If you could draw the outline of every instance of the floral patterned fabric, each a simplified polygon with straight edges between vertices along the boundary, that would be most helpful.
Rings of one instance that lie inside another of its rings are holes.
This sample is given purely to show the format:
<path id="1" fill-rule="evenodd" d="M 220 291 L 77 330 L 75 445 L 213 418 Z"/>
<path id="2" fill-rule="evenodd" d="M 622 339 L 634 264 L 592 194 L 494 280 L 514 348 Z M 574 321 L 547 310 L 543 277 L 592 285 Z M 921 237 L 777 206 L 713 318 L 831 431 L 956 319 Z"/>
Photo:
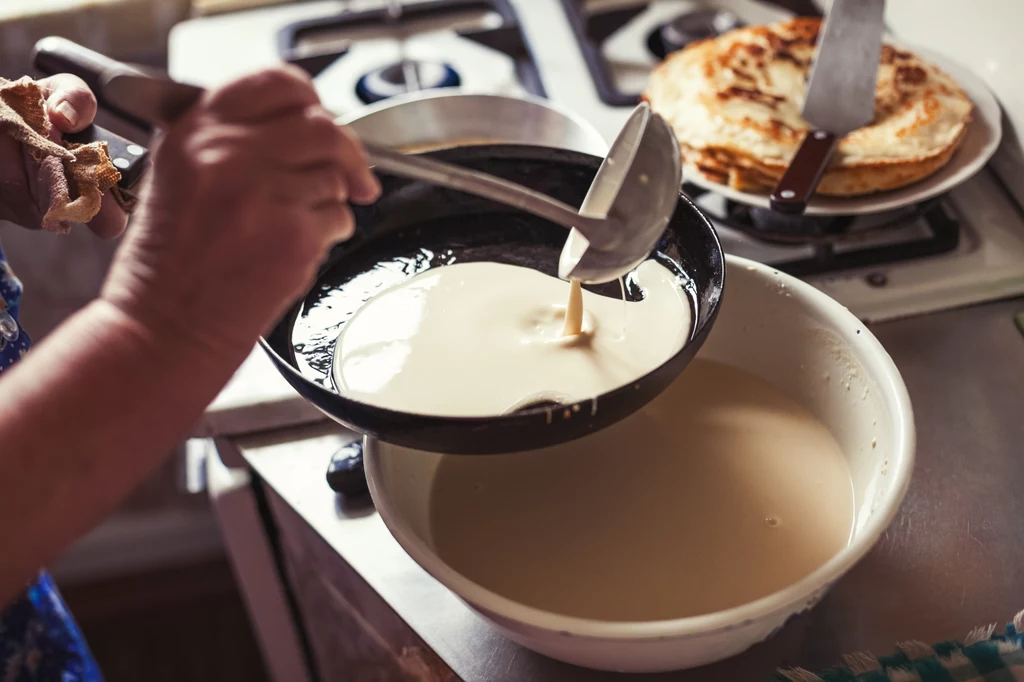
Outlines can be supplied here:
<path id="1" fill-rule="evenodd" d="M 18 360 L 27 351 L 30 344 L 30 340 L 27 334 L 19 328 L 17 321 L 19 303 L 21 292 L 21 285 L 4 258 L 2 249 L 0 249 L 0 371 L 4 370 Z"/>
<path id="2" fill-rule="evenodd" d="M 51 577 L 43 571 L 34 583 L 0 613 L 0 682 L 102 682 L 102 677 L 77 625 L 68 611 Z M 18 361 L 28 350 L 31 340 L 17 322 L 21 285 L 6 262 L 0 248 L 0 373 Z"/>

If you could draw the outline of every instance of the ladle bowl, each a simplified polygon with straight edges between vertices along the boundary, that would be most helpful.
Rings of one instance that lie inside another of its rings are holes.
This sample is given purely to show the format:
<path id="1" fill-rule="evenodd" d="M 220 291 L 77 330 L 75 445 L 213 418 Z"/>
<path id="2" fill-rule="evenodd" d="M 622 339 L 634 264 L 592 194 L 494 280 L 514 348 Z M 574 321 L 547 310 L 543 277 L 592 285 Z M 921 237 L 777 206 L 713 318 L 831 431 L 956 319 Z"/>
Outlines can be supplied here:
<path id="1" fill-rule="evenodd" d="M 384 442 L 422 450 L 455 454 L 495 454 L 540 448 L 572 440 L 608 426 L 635 412 L 665 389 L 696 355 L 714 322 L 724 285 L 725 263 L 721 246 L 710 222 L 689 200 L 677 192 L 677 207 L 651 256 L 678 275 L 678 284 L 691 302 L 693 325 L 687 343 L 658 368 L 620 388 L 570 404 L 529 406 L 514 413 L 489 417 L 447 417 L 394 411 L 358 401 L 339 393 L 334 383 L 332 368 L 335 342 L 348 318 L 371 296 L 429 269 L 462 262 L 487 261 L 526 266 L 556 277 L 566 229 L 532 215 L 479 197 L 389 175 L 382 175 L 383 197 L 373 206 L 355 209 L 357 237 L 335 248 L 324 264 L 314 285 L 261 342 L 279 371 L 297 392 L 339 423 Z M 505 178 L 577 207 L 582 202 L 603 159 L 576 152 L 520 145 L 484 145 L 427 152 L 428 156 Z M 596 293 L 617 298 L 622 296 L 618 282 L 587 288 Z M 644 293 L 626 276 L 626 297 L 635 300 Z"/>

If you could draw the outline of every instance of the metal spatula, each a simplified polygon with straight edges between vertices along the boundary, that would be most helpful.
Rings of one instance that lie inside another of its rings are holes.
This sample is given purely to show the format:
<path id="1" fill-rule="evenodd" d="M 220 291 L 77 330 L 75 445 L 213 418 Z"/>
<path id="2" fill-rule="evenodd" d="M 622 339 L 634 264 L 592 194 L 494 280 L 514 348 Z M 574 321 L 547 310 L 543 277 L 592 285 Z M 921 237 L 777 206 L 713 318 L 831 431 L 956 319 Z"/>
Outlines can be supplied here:
<path id="1" fill-rule="evenodd" d="M 819 40 L 802 111 L 803 118 L 812 126 L 770 198 L 772 209 L 783 214 L 802 214 L 815 191 L 839 140 L 849 133 L 872 122 L 874 117 L 875 95 L 884 26 L 885 0 L 834 0 L 827 14 Z"/>

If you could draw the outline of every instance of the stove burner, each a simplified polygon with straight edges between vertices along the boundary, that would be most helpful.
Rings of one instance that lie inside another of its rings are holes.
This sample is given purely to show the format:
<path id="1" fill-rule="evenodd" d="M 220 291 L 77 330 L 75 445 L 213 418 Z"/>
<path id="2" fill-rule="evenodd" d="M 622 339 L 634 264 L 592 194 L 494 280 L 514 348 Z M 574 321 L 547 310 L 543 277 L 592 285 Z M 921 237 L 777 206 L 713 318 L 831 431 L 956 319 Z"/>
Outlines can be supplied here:
<path id="1" fill-rule="evenodd" d="M 450 65 L 436 62 L 411 61 L 405 64 L 398 62 L 373 71 L 361 77 L 356 84 L 356 94 L 365 104 L 370 104 L 417 89 L 422 90 L 459 86 L 461 81 L 457 72 Z M 406 81 L 406 68 L 413 68 L 418 82 L 411 88 Z"/>
<path id="2" fill-rule="evenodd" d="M 733 227 L 758 236 L 766 241 L 781 243 L 814 243 L 832 241 L 842 241 L 849 238 L 846 231 L 853 220 L 853 216 L 791 216 L 778 213 L 769 209 L 750 207 L 729 201 L 726 221 Z M 896 219 L 903 220 L 912 216 L 901 213 Z M 884 222 L 882 229 L 896 221 L 892 220 Z"/>
<path id="3" fill-rule="evenodd" d="M 855 268 L 874 266 L 941 254 L 955 249 L 959 243 L 961 225 L 939 197 L 907 208 L 869 216 L 785 216 L 766 209 L 752 207 L 726 199 L 690 183 L 684 183 L 683 190 L 716 225 L 734 230 L 762 242 L 782 246 L 809 246 L 813 248 L 813 257 L 772 264 L 779 269 L 795 276 L 805 276 Z M 893 241 L 892 237 L 897 231 L 916 224 L 924 226 L 922 232 L 910 238 Z M 871 282 L 872 286 L 884 286 L 885 282 Z"/>
<path id="4" fill-rule="evenodd" d="M 670 53 L 685 48 L 688 44 L 703 40 L 713 38 L 743 25 L 739 18 L 731 12 L 723 10 L 705 9 L 685 13 L 654 30 L 650 35 L 647 43 L 650 50 L 658 59 L 663 59 Z"/>
<path id="5" fill-rule="evenodd" d="M 875 272 L 866 276 L 865 281 L 871 286 L 875 288 L 880 288 L 886 286 L 888 282 L 888 277 L 883 273 Z"/>
<path id="6" fill-rule="evenodd" d="M 458 36 L 509 56 L 513 59 L 517 76 L 525 90 L 537 96 L 546 96 L 539 72 L 518 22 L 517 16 L 509 0 L 428 0 L 405 5 L 397 22 L 406 33 L 415 33 L 417 22 L 458 22 L 469 12 L 490 11 L 500 16 L 500 24 L 457 30 Z M 327 16 L 299 21 L 284 27 L 278 34 L 278 50 L 282 60 L 299 66 L 315 77 L 336 61 L 345 57 L 361 32 L 378 30 L 396 20 L 389 17 L 386 9 L 376 8 L 356 11 L 347 10 Z M 406 92 L 404 77 L 387 74 L 379 78 L 367 78 L 375 74 L 366 74 L 366 94 L 377 99 L 365 99 L 361 91 L 358 96 L 366 103 Z M 430 80 L 437 84 L 429 87 L 457 86 L 461 77 L 448 64 L 420 64 L 420 77 L 424 88 Z M 339 38 L 338 32 L 348 35 Z"/>
<path id="7" fill-rule="evenodd" d="M 610 64 L 602 48 L 608 39 L 656 3 L 652 0 L 608 8 L 609 3 L 586 0 L 560 0 L 602 102 L 611 106 L 633 108 L 639 101 L 641 92 L 626 91 L 616 80 L 614 65 Z M 648 34 L 645 47 L 654 55 L 660 59 L 696 40 L 709 38 L 744 25 L 737 15 L 725 10 L 703 9 L 683 13 L 668 23 L 660 25 Z M 792 9 L 799 5 L 799 14 L 806 16 L 821 16 L 820 12 L 807 0 L 788 0 L 774 4 L 788 5 Z M 701 5 L 712 3 L 687 3 Z"/>

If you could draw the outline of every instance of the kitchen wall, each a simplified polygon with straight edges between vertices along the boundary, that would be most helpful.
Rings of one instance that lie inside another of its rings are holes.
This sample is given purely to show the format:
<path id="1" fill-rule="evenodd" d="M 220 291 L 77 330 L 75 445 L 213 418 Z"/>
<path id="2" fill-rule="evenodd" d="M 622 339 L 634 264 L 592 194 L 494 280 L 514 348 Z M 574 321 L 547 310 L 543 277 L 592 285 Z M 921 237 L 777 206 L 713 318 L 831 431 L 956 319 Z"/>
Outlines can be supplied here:
<path id="1" fill-rule="evenodd" d="M 166 53 L 166 39 L 170 27 L 187 16 L 191 0 L 3 0 L 0 4 L 0 76 L 11 77 L 28 73 L 29 57 L 33 45 L 39 38 L 49 35 L 61 35 L 116 58 L 144 62 L 161 61 Z"/>

